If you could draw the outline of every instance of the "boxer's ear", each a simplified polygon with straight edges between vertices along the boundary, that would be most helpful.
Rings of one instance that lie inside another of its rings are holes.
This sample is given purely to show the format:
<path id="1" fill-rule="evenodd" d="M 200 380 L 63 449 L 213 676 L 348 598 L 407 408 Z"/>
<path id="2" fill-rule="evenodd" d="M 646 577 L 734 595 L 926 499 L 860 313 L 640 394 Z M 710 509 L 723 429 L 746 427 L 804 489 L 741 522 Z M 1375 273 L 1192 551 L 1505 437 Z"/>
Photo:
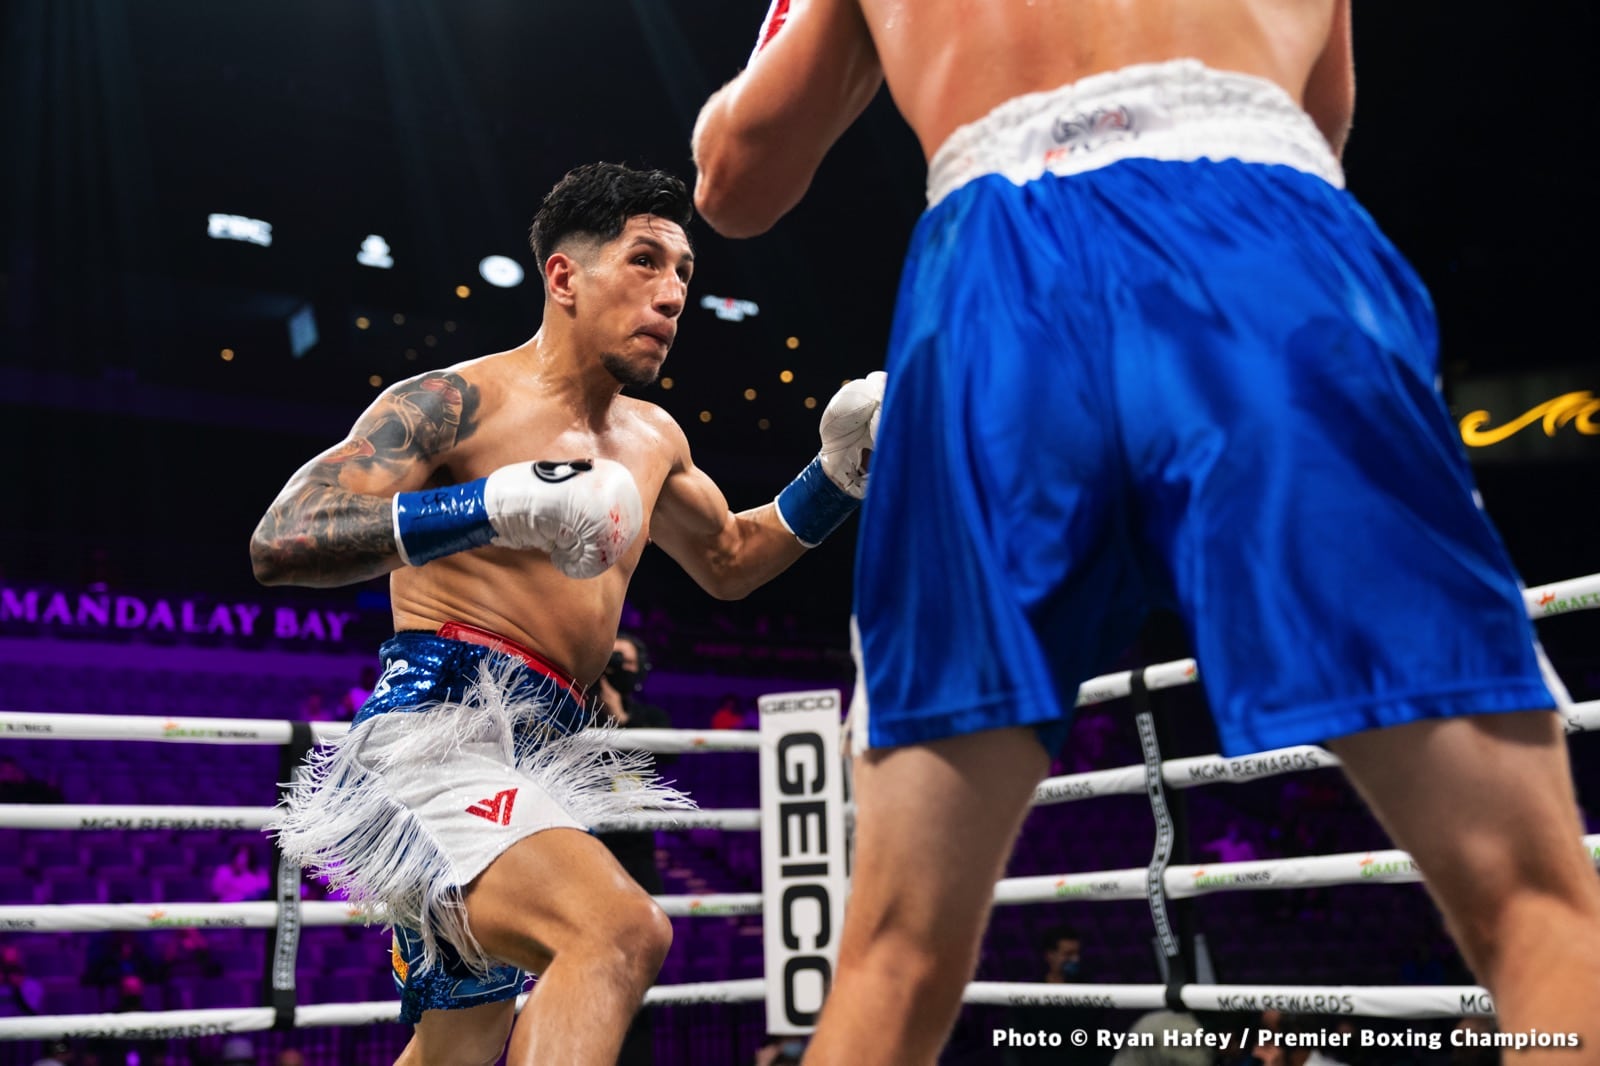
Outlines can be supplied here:
<path id="1" fill-rule="evenodd" d="M 557 251 L 551 254 L 544 264 L 544 275 L 546 299 L 564 307 L 571 307 L 575 300 L 574 282 L 581 266 L 577 259 L 566 253 Z"/>

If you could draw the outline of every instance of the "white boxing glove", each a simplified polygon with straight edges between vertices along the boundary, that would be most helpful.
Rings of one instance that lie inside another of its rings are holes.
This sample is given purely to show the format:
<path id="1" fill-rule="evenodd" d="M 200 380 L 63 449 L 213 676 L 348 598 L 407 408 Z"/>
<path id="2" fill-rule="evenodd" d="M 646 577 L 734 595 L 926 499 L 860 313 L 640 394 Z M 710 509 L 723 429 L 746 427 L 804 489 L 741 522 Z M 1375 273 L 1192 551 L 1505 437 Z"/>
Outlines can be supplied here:
<path id="1" fill-rule="evenodd" d="M 859 505 L 866 492 L 870 455 L 874 448 L 886 378 L 885 372 L 875 371 L 863 378 L 847 382 L 826 405 L 820 424 L 822 451 L 775 500 L 780 521 L 804 545 L 812 548 L 847 519 Z"/>
<path id="2" fill-rule="evenodd" d="M 820 423 L 821 450 L 820 459 L 823 470 L 836 485 L 858 500 L 865 497 L 869 456 L 874 448 L 886 381 L 885 371 L 873 371 L 864 378 L 849 381 L 834 395 L 825 408 Z"/>
<path id="3" fill-rule="evenodd" d="M 643 507 L 636 483 L 625 465 L 606 458 L 560 461 L 521 462 L 504 466 L 482 479 L 460 485 L 396 495 L 394 507 L 395 540 L 402 561 L 418 566 L 444 555 L 489 544 L 516 549 L 546 551 L 559 571 L 573 578 L 593 578 L 615 564 L 635 541 L 643 523 Z"/>

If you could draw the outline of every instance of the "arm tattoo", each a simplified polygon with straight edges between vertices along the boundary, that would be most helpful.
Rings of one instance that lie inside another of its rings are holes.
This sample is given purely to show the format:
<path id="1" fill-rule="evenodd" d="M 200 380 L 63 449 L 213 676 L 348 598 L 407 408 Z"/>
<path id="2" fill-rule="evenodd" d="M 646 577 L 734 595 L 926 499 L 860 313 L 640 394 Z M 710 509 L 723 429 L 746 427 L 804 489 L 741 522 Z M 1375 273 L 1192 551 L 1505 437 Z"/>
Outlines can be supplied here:
<path id="1" fill-rule="evenodd" d="M 384 396 L 360 419 L 347 439 L 297 472 L 265 515 L 252 538 L 252 557 L 257 578 L 265 582 L 325 587 L 349 584 L 387 573 L 398 565 L 389 497 L 364 494 L 349 488 L 347 478 L 401 481 L 419 465 L 429 466 L 477 429 L 478 391 L 457 373 L 438 372 L 405 382 Z"/>

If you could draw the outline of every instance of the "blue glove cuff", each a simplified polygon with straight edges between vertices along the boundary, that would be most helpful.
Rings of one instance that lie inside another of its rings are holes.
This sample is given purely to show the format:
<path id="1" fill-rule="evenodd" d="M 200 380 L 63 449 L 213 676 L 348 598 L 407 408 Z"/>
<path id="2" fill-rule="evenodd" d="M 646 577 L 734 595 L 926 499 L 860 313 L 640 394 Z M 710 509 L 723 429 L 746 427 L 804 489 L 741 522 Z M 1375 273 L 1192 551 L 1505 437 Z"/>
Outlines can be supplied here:
<path id="1" fill-rule="evenodd" d="M 396 541 L 402 560 L 413 566 L 419 566 L 446 555 L 487 545 L 496 535 L 488 516 L 485 500 L 485 479 L 481 478 L 468 483 L 416 492 L 398 494 L 394 499 L 394 527 Z"/>
<path id="2" fill-rule="evenodd" d="M 776 503 L 780 519 L 805 547 L 815 547 L 844 522 L 859 506 L 861 501 L 840 488 L 824 473 L 819 455 L 777 496 Z"/>

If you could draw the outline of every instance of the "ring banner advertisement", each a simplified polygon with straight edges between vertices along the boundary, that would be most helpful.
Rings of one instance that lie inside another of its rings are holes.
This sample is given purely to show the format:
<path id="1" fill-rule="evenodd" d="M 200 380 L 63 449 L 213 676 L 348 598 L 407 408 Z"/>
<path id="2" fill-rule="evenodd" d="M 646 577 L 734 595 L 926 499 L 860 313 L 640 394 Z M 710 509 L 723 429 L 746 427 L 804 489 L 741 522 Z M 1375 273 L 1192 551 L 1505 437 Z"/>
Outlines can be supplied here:
<path id="1" fill-rule="evenodd" d="M 844 791 L 840 749 L 842 695 L 834 690 L 769 695 L 760 698 L 760 770 L 767 1032 L 789 1035 L 811 1032 L 831 984 L 842 929 L 846 880 L 846 843 L 844 831 Z"/>

